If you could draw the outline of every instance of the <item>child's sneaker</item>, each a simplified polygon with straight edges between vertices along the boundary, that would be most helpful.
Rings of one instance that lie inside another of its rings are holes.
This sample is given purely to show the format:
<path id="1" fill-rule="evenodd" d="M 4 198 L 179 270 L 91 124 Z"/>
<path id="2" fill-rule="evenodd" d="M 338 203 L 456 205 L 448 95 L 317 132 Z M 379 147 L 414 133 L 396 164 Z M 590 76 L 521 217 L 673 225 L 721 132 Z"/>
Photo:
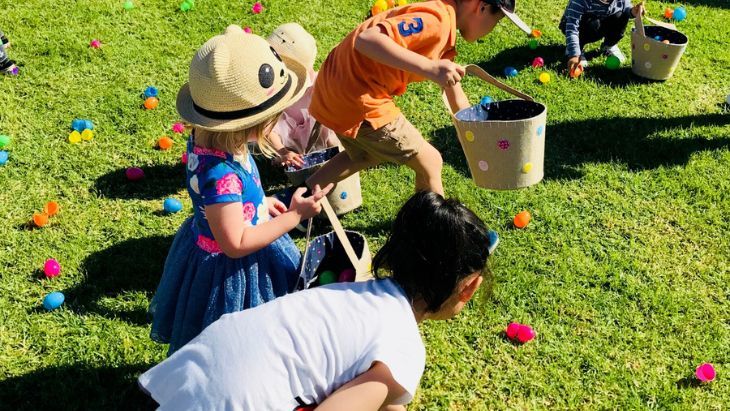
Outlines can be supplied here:
<path id="1" fill-rule="evenodd" d="M 588 67 L 589 63 L 585 55 L 583 54 L 581 54 L 579 58 L 579 63 L 584 69 Z"/>
<path id="2" fill-rule="evenodd" d="M 6 49 L 10 48 L 10 43 L 7 37 L 3 34 L 1 35 L 0 36 L 0 41 L 2 42 L 2 46 Z"/>
<path id="3" fill-rule="evenodd" d="M 625 62 L 626 58 L 617 45 L 615 45 L 611 47 L 602 46 L 601 48 L 601 52 L 606 56 L 614 56 L 619 59 L 620 63 L 622 64 Z"/>
<path id="4" fill-rule="evenodd" d="M 17 76 L 19 71 L 19 69 L 15 63 L 15 62 L 11 60 L 7 60 L 6 62 L 0 65 L 0 73 L 1 73 L 5 75 L 10 75 Z"/>

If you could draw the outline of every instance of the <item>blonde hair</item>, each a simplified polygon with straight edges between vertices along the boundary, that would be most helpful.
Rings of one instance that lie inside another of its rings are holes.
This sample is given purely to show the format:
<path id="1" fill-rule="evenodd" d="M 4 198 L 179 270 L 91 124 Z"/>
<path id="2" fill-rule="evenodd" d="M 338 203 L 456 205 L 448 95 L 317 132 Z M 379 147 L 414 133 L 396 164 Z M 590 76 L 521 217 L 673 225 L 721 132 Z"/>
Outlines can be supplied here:
<path id="1" fill-rule="evenodd" d="M 195 126 L 194 129 L 194 140 L 196 145 L 205 148 L 213 148 L 233 154 L 246 156 L 248 153 L 248 148 L 249 136 L 255 136 L 257 144 L 262 154 L 269 158 L 274 158 L 277 154 L 276 150 L 272 147 L 269 137 L 271 130 L 282 114 L 278 113 L 267 120 L 246 129 L 235 131 L 211 131 Z"/>

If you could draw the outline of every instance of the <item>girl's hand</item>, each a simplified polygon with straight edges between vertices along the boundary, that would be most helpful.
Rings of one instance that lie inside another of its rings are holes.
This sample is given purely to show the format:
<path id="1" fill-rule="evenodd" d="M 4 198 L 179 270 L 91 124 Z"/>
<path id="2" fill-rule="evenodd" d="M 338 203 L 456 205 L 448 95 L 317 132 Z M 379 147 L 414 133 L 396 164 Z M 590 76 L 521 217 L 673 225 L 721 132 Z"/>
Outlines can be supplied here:
<path id="1" fill-rule="evenodd" d="M 567 60 L 568 72 L 571 73 L 580 65 L 580 57 L 578 56 L 574 56 Z"/>
<path id="2" fill-rule="evenodd" d="M 279 159 L 280 165 L 285 166 L 293 166 L 297 168 L 300 168 L 304 166 L 304 162 L 303 158 L 300 154 L 289 150 L 285 148 L 279 152 Z"/>
<path id="3" fill-rule="evenodd" d="M 300 221 L 308 219 L 318 215 L 321 211 L 321 205 L 320 200 L 329 193 L 334 186 L 335 185 L 331 183 L 322 190 L 319 185 L 315 185 L 312 195 L 308 197 L 304 197 L 303 195 L 306 191 L 306 187 L 302 187 L 296 190 L 292 198 L 289 210 L 295 213 L 300 217 Z"/>
<path id="4" fill-rule="evenodd" d="M 271 217 L 276 217 L 287 211 L 287 208 L 285 204 L 275 197 L 267 197 L 266 199 L 269 213 Z"/>

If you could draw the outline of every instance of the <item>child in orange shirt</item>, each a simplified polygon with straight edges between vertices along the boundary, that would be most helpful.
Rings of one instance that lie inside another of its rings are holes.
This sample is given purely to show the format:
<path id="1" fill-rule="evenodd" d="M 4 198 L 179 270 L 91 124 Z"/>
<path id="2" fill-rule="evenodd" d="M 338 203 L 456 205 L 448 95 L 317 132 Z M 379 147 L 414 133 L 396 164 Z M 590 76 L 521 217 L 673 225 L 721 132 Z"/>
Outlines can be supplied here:
<path id="1" fill-rule="evenodd" d="M 385 162 L 405 164 L 416 172 L 416 190 L 433 191 L 443 195 L 441 172 L 443 162 L 440 154 L 401 113 L 393 101 L 393 97 L 405 93 L 408 83 L 430 80 L 442 87 L 453 110 L 463 109 L 470 105 L 459 83 L 465 70 L 454 62 L 457 29 L 466 41 L 473 42 L 491 32 L 497 23 L 506 15 L 528 35 L 531 29 L 514 14 L 515 0 L 433 0 L 427 2 L 415 3 L 381 13 L 365 21 L 352 32 L 331 52 L 321 68 L 315 84 L 310 113 L 323 125 L 335 131 L 345 149 L 331 160 L 306 182 L 311 187 L 339 181 L 363 169 Z"/>

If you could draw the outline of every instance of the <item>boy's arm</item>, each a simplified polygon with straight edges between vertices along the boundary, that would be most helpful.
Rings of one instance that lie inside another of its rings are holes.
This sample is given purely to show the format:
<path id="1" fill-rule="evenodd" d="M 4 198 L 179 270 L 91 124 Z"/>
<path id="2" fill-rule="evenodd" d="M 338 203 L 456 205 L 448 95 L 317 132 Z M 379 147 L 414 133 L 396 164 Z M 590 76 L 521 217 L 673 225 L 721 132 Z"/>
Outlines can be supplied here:
<path id="1" fill-rule="evenodd" d="M 579 57 L 580 53 L 579 30 L 580 19 L 585 12 L 585 5 L 584 0 L 570 0 L 565 12 L 565 25 L 566 47 L 566 54 L 568 58 Z"/>
<path id="2" fill-rule="evenodd" d="M 462 109 L 470 107 L 471 105 L 467 97 L 464 92 L 460 83 L 456 83 L 458 84 L 452 86 L 448 86 L 443 89 L 453 113 L 456 113 Z"/>
<path id="3" fill-rule="evenodd" d="M 376 361 L 370 369 L 341 387 L 317 407 L 317 411 L 336 411 L 340 410 L 357 411 L 376 411 L 392 403 L 405 393 L 405 389 L 395 381 L 388 367 L 383 363 Z"/>
<path id="4" fill-rule="evenodd" d="M 359 34 L 355 42 L 355 49 L 370 59 L 397 69 L 410 72 L 435 82 L 443 88 L 458 83 L 464 75 L 464 68 L 449 60 L 443 60 L 433 61 L 419 54 L 400 46 L 387 35 L 384 28 L 377 26 L 366 30 Z"/>

